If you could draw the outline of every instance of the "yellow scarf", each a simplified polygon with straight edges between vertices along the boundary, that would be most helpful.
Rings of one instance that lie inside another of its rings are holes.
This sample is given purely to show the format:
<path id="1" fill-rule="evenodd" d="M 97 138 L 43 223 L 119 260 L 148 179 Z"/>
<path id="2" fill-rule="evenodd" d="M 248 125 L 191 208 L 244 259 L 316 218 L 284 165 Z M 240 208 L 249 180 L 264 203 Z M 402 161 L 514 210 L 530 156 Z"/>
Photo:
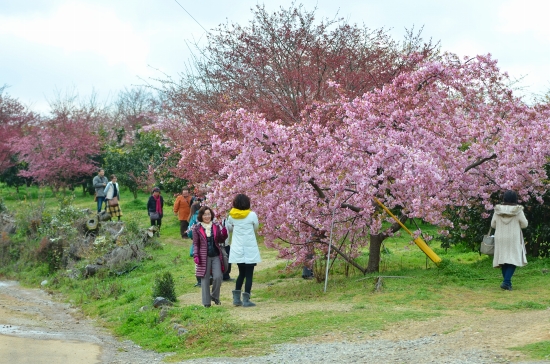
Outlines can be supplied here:
<path id="1" fill-rule="evenodd" d="M 229 215 L 235 219 L 242 219 L 246 218 L 251 211 L 250 209 L 245 210 L 241 210 L 234 208 L 232 208 L 229 213 Z"/>

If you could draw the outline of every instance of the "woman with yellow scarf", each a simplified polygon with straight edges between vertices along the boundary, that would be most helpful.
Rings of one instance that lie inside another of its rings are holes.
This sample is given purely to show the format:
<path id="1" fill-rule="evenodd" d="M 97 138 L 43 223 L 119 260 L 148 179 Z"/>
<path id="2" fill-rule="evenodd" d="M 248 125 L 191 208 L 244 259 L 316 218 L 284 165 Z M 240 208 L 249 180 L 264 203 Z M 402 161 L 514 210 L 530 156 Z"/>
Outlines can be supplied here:
<path id="1" fill-rule="evenodd" d="M 256 305 L 250 299 L 250 294 L 252 285 L 254 268 L 261 260 L 256 237 L 256 231 L 259 226 L 258 218 L 255 212 L 250 210 L 250 201 L 249 197 L 243 194 L 238 194 L 234 199 L 232 204 L 233 206 L 226 221 L 226 227 L 231 234 L 231 248 L 229 256 L 229 263 L 237 264 L 239 273 L 233 293 L 233 304 L 236 306 L 251 307 Z M 245 289 L 242 293 L 242 301 L 241 296 L 242 285 L 245 281 Z"/>

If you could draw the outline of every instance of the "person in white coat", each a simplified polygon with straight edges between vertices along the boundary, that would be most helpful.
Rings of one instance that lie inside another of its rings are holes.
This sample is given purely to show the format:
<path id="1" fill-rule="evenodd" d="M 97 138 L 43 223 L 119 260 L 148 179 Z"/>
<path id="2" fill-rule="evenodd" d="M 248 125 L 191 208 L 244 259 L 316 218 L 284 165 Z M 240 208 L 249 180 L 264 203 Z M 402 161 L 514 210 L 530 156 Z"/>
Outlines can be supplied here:
<path id="1" fill-rule="evenodd" d="M 495 228 L 495 248 L 493 262 L 493 267 L 497 268 L 500 267 L 502 271 L 503 281 L 500 287 L 505 290 L 512 290 L 512 284 L 511 280 L 517 266 L 525 266 L 527 263 L 525 246 L 521 229 L 527 228 L 528 222 L 523 211 L 523 206 L 518 205 L 518 198 L 515 191 L 506 191 L 503 196 L 503 203 L 495 206 L 495 211 L 491 223 L 491 227 Z"/>
<path id="2" fill-rule="evenodd" d="M 260 225 L 256 213 L 250 210 L 250 201 L 249 197 L 243 194 L 238 194 L 234 199 L 232 204 L 233 206 L 226 221 L 226 228 L 231 234 L 231 247 L 228 261 L 238 266 L 239 273 L 233 293 L 233 304 L 236 306 L 251 307 L 256 305 L 250 299 L 254 268 L 261 260 L 260 254 L 256 237 L 256 231 Z M 241 298 L 242 285 L 246 280 L 245 288 Z"/>
<path id="3" fill-rule="evenodd" d="M 119 222 L 120 221 L 122 214 L 119 204 L 120 198 L 120 193 L 119 186 L 117 182 L 117 178 L 113 173 L 111 176 L 111 181 L 107 185 L 104 190 L 105 200 L 106 204 L 106 208 L 110 214 L 111 218 L 118 217 Z"/>

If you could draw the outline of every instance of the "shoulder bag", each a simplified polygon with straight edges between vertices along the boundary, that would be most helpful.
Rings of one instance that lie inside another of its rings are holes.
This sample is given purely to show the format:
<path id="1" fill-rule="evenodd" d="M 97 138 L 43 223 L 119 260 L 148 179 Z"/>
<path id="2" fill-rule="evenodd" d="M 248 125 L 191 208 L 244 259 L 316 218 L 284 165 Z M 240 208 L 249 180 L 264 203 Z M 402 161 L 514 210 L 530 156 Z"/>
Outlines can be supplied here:
<path id="1" fill-rule="evenodd" d="M 495 245 L 494 236 L 491 235 L 492 228 L 490 227 L 488 234 L 483 236 L 483 239 L 481 243 L 480 250 L 480 254 L 490 255 L 494 255 L 494 251 Z"/>
<path id="2" fill-rule="evenodd" d="M 222 266 L 223 272 L 228 272 L 229 266 L 228 259 L 228 255 L 224 247 L 221 247 L 221 251 L 223 260 L 223 268 Z"/>

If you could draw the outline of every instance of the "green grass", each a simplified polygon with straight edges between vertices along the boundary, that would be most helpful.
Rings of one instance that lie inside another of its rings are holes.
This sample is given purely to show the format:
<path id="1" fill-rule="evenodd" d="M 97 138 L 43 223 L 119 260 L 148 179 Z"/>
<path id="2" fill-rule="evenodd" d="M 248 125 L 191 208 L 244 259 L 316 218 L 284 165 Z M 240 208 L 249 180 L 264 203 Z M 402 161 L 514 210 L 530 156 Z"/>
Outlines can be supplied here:
<path id="1" fill-rule="evenodd" d="M 514 350 L 522 352 L 532 359 L 543 360 L 550 360 L 550 341 L 543 341 L 529 344 L 519 347 L 513 347 L 509 350 Z"/>
<path id="2" fill-rule="evenodd" d="M 511 311 L 544 310 L 550 306 L 550 287 L 547 274 L 550 259 L 530 259 L 529 265 L 516 271 L 513 294 L 503 294 L 499 287 L 502 278 L 499 270 L 493 268 L 489 258 L 459 247 L 441 249 L 437 241 L 428 242 L 443 261 L 439 268 L 429 261 L 404 232 L 389 239 L 384 244 L 379 273 L 364 275 L 353 268 L 349 268 L 349 277 L 344 276 L 346 263 L 337 258 L 330 273 L 326 294 L 323 283 L 301 279 L 301 268 L 290 268 L 284 260 L 267 269 L 261 269 L 263 264 L 276 260 L 277 252 L 260 245 L 263 260 L 254 276 L 253 300 L 259 307 L 250 310 L 250 317 L 242 317 L 243 310 L 229 305 L 231 297 L 222 297 L 223 305 L 206 309 L 199 305 L 200 299 L 194 304 L 176 303 L 162 322 L 159 318 L 159 311 L 151 307 L 155 277 L 167 271 L 173 275 L 177 297 L 190 293 L 196 294 L 194 264 L 188 254 L 190 241 L 179 238 L 179 222 L 171 212 L 171 206 L 165 206 L 165 215 L 159 244 L 147 248 L 148 259 L 137 263 L 137 269 L 120 276 L 103 274 L 87 279 L 70 279 L 62 270 L 50 275 L 46 265 L 20 261 L 16 264 L 0 268 L 0 274 L 34 286 L 46 278 L 52 283 L 48 288 L 62 299 L 81 308 L 84 314 L 93 317 L 120 337 L 130 339 L 146 349 L 174 353 L 169 360 L 214 356 L 238 356 L 259 355 L 272 351 L 272 345 L 331 334 L 355 337 L 381 330 L 394 323 L 407 320 L 425 320 L 446 315 L 456 310 L 477 314 L 483 309 Z M 0 195 L 8 209 L 23 214 L 42 202 L 53 215 L 62 195 L 54 196 L 48 189 L 22 188 L 19 194 L 0 183 Z M 149 195 L 140 193 L 136 201 L 129 192 L 123 190 L 121 198 L 122 220 L 147 228 L 149 223 L 145 205 Z M 513 349 L 523 351 L 537 358 L 547 358 L 550 345 L 546 341 Z M 95 210 L 94 196 L 83 196 L 81 191 L 76 191 L 74 205 L 79 208 Z M 375 293 L 374 282 L 379 275 L 402 278 L 383 278 L 382 290 Z M 436 227 L 420 225 L 424 233 L 436 236 Z M 175 324 L 189 330 L 186 334 L 178 336 Z M 367 251 L 358 259 L 364 266 L 369 258 Z M 22 244 L 27 244 L 19 234 L 15 238 Z M 87 262 L 82 260 L 78 265 L 81 269 Z M 408 224 L 409 228 L 416 230 L 415 224 Z"/>

